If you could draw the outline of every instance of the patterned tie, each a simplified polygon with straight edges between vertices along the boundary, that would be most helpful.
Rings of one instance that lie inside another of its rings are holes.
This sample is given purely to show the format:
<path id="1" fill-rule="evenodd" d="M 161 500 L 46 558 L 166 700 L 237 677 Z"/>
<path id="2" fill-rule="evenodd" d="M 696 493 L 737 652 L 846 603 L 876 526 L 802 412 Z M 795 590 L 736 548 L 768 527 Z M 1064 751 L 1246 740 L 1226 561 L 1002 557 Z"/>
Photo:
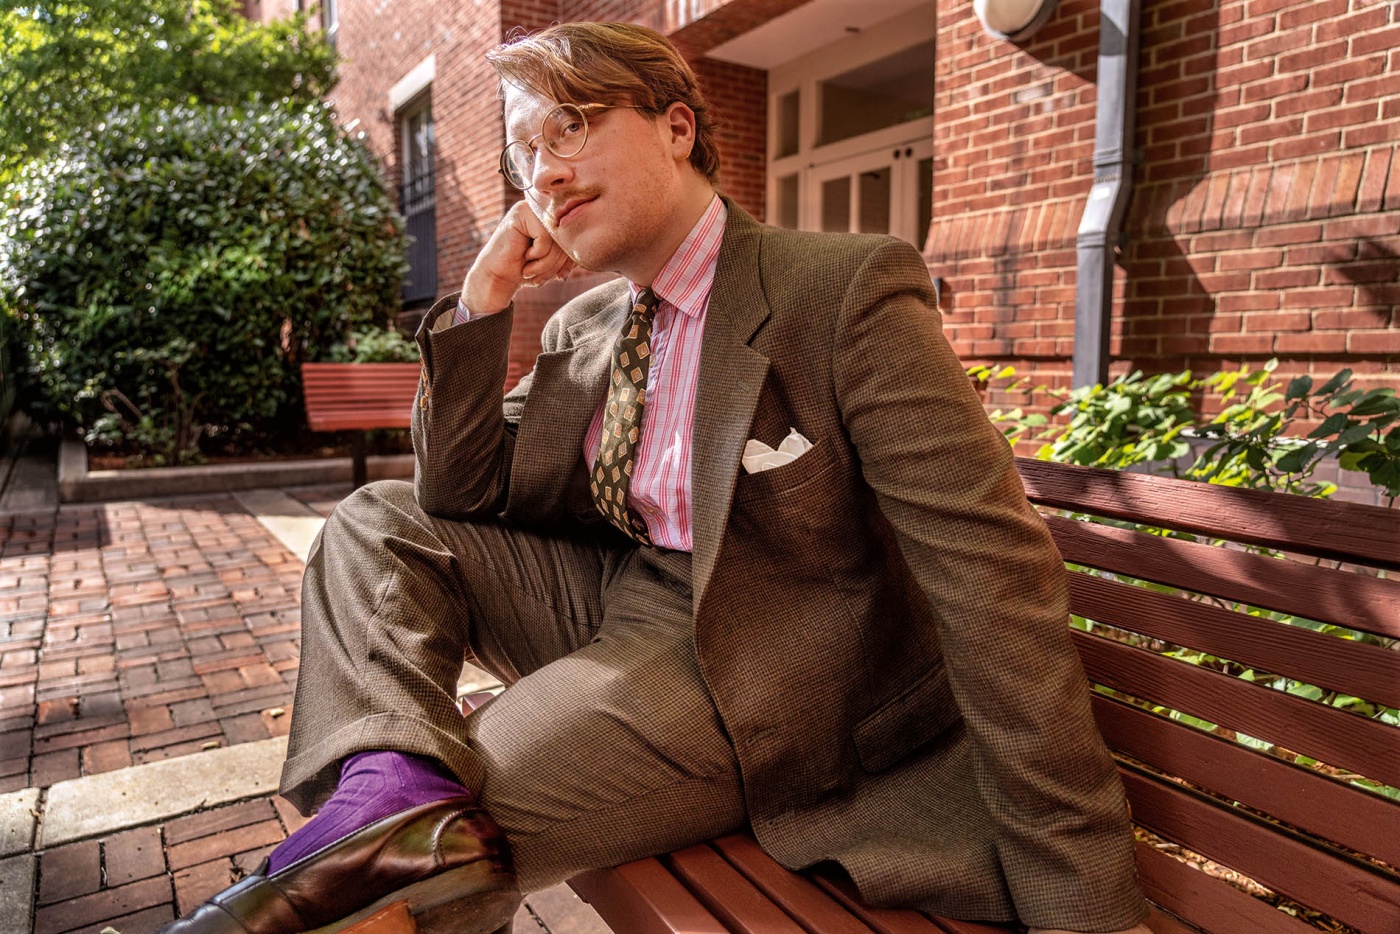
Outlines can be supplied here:
<path id="1" fill-rule="evenodd" d="M 626 498 L 635 464 L 635 454 L 646 397 L 648 373 L 651 362 L 650 344 L 653 319 L 659 300 L 651 288 L 640 291 L 615 345 L 608 397 L 605 408 L 600 446 L 590 485 L 592 496 L 601 513 L 623 532 L 642 544 L 651 545 L 645 522 L 641 517 L 631 515 L 627 507 Z"/>

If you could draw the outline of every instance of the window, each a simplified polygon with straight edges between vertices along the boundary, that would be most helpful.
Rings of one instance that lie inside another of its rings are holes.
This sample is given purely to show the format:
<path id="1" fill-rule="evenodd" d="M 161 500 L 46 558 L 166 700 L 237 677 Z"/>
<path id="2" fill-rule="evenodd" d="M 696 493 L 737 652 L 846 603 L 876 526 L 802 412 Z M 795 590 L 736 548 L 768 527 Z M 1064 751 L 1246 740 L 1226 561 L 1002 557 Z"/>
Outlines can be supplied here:
<path id="1" fill-rule="evenodd" d="M 434 128 L 430 96 L 425 96 L 405 111 L 401 117 L 402 153 L 402 185 L 400 195 L 400 209 L 405 218 L 407 232 L 412 239 L 408 253 L 410 270 L 404 286 L 403 299 L 406 307 L 430 303 L 437 297 L 437 262 L 435 216 L 435 151 Z"/>
<path id="2" fill-rule="evenodd" d="M 932 3 L 921 5 L 791 60 L 769 71 L 768 182 L 767 217 L 775 224 L 796 229 L 885 233 L 898 236 L 922 248 L 930 225 L 932 196 L 935 21 Z"/>
<path id="3" fill-rule="evenodd" d="M 336 42 L 339 21 L 338 14 L 338 0 L 321 0 L 321 18 L 323 31 L 327 39 L 334 46 Z"/>
<path id="4" fill-rule="evenodd" d="M 829 78 L 820 82 L 820 121 L 819 144 L 829 144 L 933 115 L 934 89 L 934 42 L 927 42 Z"/>

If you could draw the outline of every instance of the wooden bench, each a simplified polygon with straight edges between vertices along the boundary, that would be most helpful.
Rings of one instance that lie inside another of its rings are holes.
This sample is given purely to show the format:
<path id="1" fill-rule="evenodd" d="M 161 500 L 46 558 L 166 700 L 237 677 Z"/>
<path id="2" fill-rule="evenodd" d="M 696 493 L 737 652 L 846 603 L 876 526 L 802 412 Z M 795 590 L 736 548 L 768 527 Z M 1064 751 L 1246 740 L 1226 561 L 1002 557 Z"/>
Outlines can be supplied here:
<path id="1" fill-rule="evenodd" d="M 421 373 L 419 363 L 302 363 L 301 370 L 307 422 L 313 432 L 352 430 L 352 482 L 356 489 L 368 481 L 364 432 L 371 429 L 410 428 L 413 403 Z"/>
<path id="2" fill-rule="evenodd" d="M 1290 900 L 1301 916 L 1315 910 L 1366 934 L 1400 933 L 1400 802 L 1356 786 L 1362 780 L 1400 787 L 1400 727 L 1268 686 L 1263 671 L 1393 708 L 1400 707 L 1400 651 L 1279 622 L 1275 615 L 1296 616 L 1393 640 L 1400 637 L 1400 583 L 1375 573 L 1400 569 L 1400 511 L 1020 459 L 1018 465 L 1032 501 L 1044 510 L 1071 572 L 1072 611 L 1096 624 L 1073 635 L 1094 689 L 1093 708 L 1119 766 L 1142 838 L 1137 845 L 1139 874 L 1154 909 L 1148 924 L 1159 934 L 1305 934 L 1318 928 L 1223 879 L 1242 876 Z M 840 880 L 788 872 L 770 860 L 747 834 L 736 834 L 670 854 L 580 876 L 570 884 L 620 934 L 784 934 L 915 934 L 1005 932 L 1008 928 L 863 907 Z M 1252 681 L 1166 655 L 1173 646 L 1231 660 L 1257 673 Z M 1270 744 L 1327 763 L 1327 769 L 1308 768 L 1261 747 Z M 1167 715 L 1170 710 L 1220 726 L 1211 732 Z M 1135 531 L 1132 523 L 1176 530 L 1182 538 Z M 1211 861 L 1192 865 L 1173 856 L 1184 849 Z"/>

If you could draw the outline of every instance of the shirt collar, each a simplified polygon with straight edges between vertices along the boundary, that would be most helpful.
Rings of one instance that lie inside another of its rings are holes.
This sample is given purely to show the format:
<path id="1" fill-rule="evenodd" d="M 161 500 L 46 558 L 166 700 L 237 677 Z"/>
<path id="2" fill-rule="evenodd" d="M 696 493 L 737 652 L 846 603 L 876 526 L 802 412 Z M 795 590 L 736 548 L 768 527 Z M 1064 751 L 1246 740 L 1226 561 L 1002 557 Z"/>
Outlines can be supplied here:
<path id="1" fill-rule="evenodd" d="M 727 219 L 727 209 L 722 199 L 715 195 L 706 210 L 656 277 L 652 288 L 656 295 L 692 318 L 701 314 L 706 306 Z M 629 281 L 631 296 L 634 301 L 641 287 Z"/>

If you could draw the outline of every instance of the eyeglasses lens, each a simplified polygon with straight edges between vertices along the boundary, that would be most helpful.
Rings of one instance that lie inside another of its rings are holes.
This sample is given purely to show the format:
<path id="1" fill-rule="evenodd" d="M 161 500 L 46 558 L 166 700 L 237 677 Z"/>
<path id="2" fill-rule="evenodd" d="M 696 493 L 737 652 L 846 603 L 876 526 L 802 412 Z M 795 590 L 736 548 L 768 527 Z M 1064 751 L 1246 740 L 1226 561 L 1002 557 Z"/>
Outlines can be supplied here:
<path id="1" fill-rule="evenodd" d="M 539 137 L 546 148 L 557 157 L 568 158 L 578 154 L 586 142 L 588 127 L 586 117 L 580 108 L 572 104 L 562 104 L 550 111 L 542 121 Z M 506 146 L 501 155 L 501 171 L 511 185 L 523 191 L 532 187 L 535 164 L 535 152 L 531 145 L 521 141 L 513 141 Z"/>

